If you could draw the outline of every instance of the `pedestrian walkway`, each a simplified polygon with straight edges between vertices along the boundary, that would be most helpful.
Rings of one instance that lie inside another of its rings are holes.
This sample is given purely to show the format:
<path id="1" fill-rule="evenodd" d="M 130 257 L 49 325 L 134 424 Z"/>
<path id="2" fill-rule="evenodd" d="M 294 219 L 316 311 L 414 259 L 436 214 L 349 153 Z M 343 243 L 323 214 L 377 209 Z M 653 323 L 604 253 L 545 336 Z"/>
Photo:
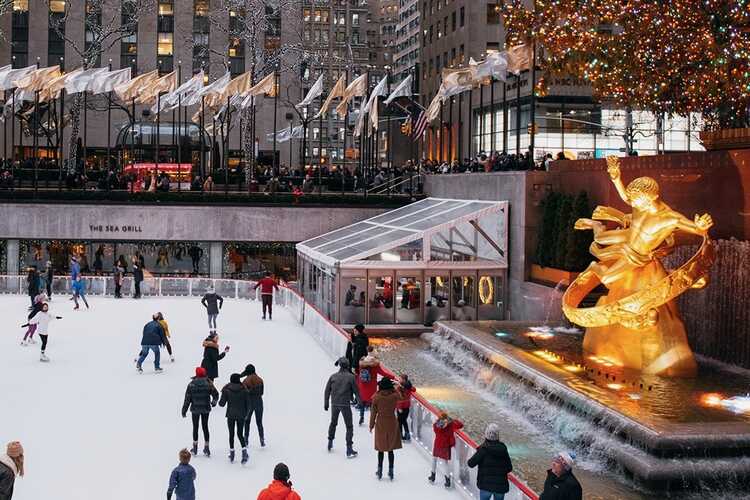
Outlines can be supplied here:
<path id="1" fill-rule="evenodd" d="M 39 363 L 38 345 L 19 347 L 28 299 L 21 296 L 1 296 L 0 301 L 0 390 L 4 403 L 0 415 L 0 441 L 21 440 L 26 451 L 27 475 L 16 482 L 15 500 L 37 500 L 43 498 L 62 500 L 164 498 L 170 470 L 177 464 L 177 451 L 191 444 L 191 423 L 180 415 L 185 388 L 202 356 L 201 342 L 207 333 L 206 317 L 199 298 L 150 298 L 135 300 L 90 297 L 91 311 L 74 311 L 66 297 L 56 295 L 50 311 L 64 318 L 51 326 L 47 352 L 52 362 Z M 252 500 L 270 480 L 274 465 L 281 460 L 289 466 L 294 487 L 304 499 L 457 499 L 460 492 L 428 484 L 429 463 L 412 444 L 396 452 L 396 479 L 379 481 L 374 476 L 377 462 L 372 436 L 365 427 L 355 428 L 356 459 L 346 460 L 343 421 L 339 426 L 333 454 L 325 450 L 329 415 L 323 411 L 323 390 L 328 376 L 336 370 L 330 358 L 281 306 L 275 309 L 273 322 L 261 321 L 260 302 L 227 300 L 217 320 L 221 346 L 231 345 L 230 353 L 219 364 L 218 390 L 248 363 L 254 363 L 266 386 L 264 423 L 268 447 L 260 449 L 255 428 L 251 427 L 250 463 L 245 467 L 229 463 L 225 408 L 215 408 L 210 419 L 212 458 L 197 457 L 191 462 L 197 470 L 197 498 L 209 500 Z M 132 360 L 139 349 L 142 327 L 155 311 L 161 311 L 169 323 L 175 363 L 162 351 L 163 374 L 154 374 L 151 356 L 144 362 L 144 374 L 137 374 Z"/>

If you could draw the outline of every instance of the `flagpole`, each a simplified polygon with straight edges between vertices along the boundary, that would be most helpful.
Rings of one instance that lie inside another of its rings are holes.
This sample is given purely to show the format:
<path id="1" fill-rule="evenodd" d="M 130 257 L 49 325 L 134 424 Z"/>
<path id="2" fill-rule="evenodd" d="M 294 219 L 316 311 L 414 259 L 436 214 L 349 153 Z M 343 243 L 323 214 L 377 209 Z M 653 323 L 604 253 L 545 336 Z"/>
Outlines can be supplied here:
<path id="1" fill-rule="evenodd" d="M 59 102 L 60 106 L 60 110 L 58 114 L 57 132 L 58 152 L 57 158 L 58 164 L 58 191 L 62 191 L 62 166 L 64 154 L 64 103 L 65 91 L 64 87 L 61 91 Z"/>
<path id="2" fill-rule="evenodd" d="M 158 112 L 160 109 L 160 105 L 161 91 L 157 91 L 157 101 L 156 132 L 155 159 L 155 167 L 154 178 L 152 182 L 156 182 L 159 174 L 159 164 L 160 142 L 160 113 Z M 151 187 L 149 184 L 149 190 Z"/>
<path id="3" fill-rule="evenodd" d="M 479 86 L 480 90 L 479 115 L 480 119 L 479 128 L 479 134 L 480 138 L 479 142 L 478 153 L 484 152 L 485 128 L 484 105 L 484 87 L 480 80 Z"/>
<path id="4" fill-rule="evenodd" d="M 508 140 L 508 111 L 506 91 L 507 89 L 507 80 L 504 80 L 503 83 L 502 105 L 503 113 L 503 152 L 507 154 Z"/>
<path id="5" fill-rule="evenodd" d="M 227 106 L 225 114 L 222 120 L 222 142 L 224 155 L 225 175 L 225 195 L 228 195 L 229 173 L 229 141 L 230 105 L 230 96 L 227 94 Z"/>
<path id="6" fill-rule="evenodd" d="M 386 153 L 387 154 L 388 166 L 389 170 L 391 173 L 391 177 L 395 179 L 395 174 L 393 166 L 392 157 L 392 132 L 391 117 L 390 106 L 387 106 L 385 110 L 388 114 L 387 122 L 388 132 L 388 136 L 387 145 L 388 149 Z M 388 95 L 390 98 L 391 90 L 391 71 L 390 66 L 387 69 L 387 89 Z M 389 186 L 389 194 L 392 192 Z"/>
<path id="7" fill-rule="evenodd" d="M 443 159 L 444 147 L 443 149 L 444 141 L 444 134 L 443 111 L 443 102 L 441 98 L 440 103 L 440 113 L 439 136 L 438 141 L 439 148 L 438 157 L 438 161 L 442 163 L 444 161 Z"/>
<path id="8" fill-rule="evenodd" d="M 105 175 L 107 175 L 106 190 L 109 191 L 110 189 L 110 184 L 108 175 L 111 167 L 111 135 L 110 137 L 111 129 L 111 113 L 112 91 L 108 91 L 107 110 L 107 148 L 106 163 L 107 167 Z M 108 71 L 111 72 L 112 68 L 112 60 L 109 58 Z"/>
<path id="9" fill-rule="evenodd" d="M 201 94 L 201 110 L 199 122 L 200 122 L 200 145 L 201 149 L 200 154 L 200 174 L 205 176 L 205 167 L 204 163 L 205 151 L 205 128 L 204 105 L 204 100 L 205 96 Z"/>
<path id="10" fill-rule="evenodd" d="M 535 109 L 536 105 L 535 92 L 536 70 L 536 44 L 534 40 L 532 49 L 531 74 L 531 88 L 530 92 L 531 122 L 530 151 L 529 166 L 530 170 L 534 165 L 535 143 L 536 128 L 535 125 Z"/>
<path id="11" fill-rule="evenodd" d="M 8 140 L 7 133 L 7 120 L 3 120 L 4 133 L 3 140 L 4 145 L 3 150 L 3 158 L 6 163 L 8 159 L 7 152 L 7 138 Z M 7 102 L 7 90 L 3 90 L 3 104 L 5 105 Z"/>
<path id="12" fill-rule="evenodd" d="M 36 197 L 38 189 L 38 137 L 36 127 L 39 121 L 39 113 L 38 109 L 39 103 L 39 90 L 35 91 L 34 106 L 34 116 L 35 124 L 33 132 L 33 145 L 34 167 L 34 192 Z"/>
<path id="13" fill-rule="evenodd" d="M 86 169 L 87 149 L 87 94 L 86 90 L 83 91 L 84 111 L 84 131 L 83 148 L 82 171 L 85 176 Z M 75 166 L 77 171 L 77 164 L 76 166 Z"/>
<path id="14" fill-rule="evenodd" d="M 323 94 L 322 91 L 320 96 L 319 115 L 319 157 L 317 177 L 318 177 L 318 187 L 319 195 L 322 195 L 322 150 L 323 140 L 322 136 L 323 122 L 323 115 L 322 111 L 323 103 Z"/>
<path id="15" fill-rule="evenodd" d="M 274 108 L 273 129 L 274 133 L 273 138 L 273 172 L 274 176 L 278 177 L 279 173 L 278 163 L 277 158 L 277 142 L 276 135 L 277 125 L 278 103 L 279 86 L 278 83 L 278 62 L 274 69 Z"/>
<path id="16" fill-rule="evenodd" d="M 463 92 L 458 95 L 458 123 L 457 146 L 457 158 L 459 162 L 462 162 L 463 156 L 462 158 L 463 124 L 463 114 L 462 106 L 463 96 Z"/>
<path id="17" fill-rule="evenodd" d="M 292 159 L 293 147 L 293 118 L 290 122 L 289 131 L 290 129 L 290 136 L 289 143 L 290 141 L 289 150 L 289 167 L 287 168 L 291 169 L 292 168 L 292 164 L 293 158 Z"/>
<path id="18" fill-rule="evenodd" d="M 495 119 L 495 80 L 494 75 L 491 75 L 490 92 L 490 110 L 491 115 L 490 126 L 491 131 L 490 136 L 490 153 L 495 152 L 495 132 L 496 128 Z"/>
<path id="19" fill-rule="evenodd" d="M 449 103 L 449 124 L 448 147 L 448 157 L 449 163 L 452 169 L 453 153 L 453 119 L 454 97 L 451 95 Z"/>
<path id="20" fill-rule="evenodd" d="M 521 114 L 520 91 L 521 85 L 520 70 L 517 76 L 516 107 L 517 107 L 516 114 L 516 156 L 520 155 L 520 140 L 521 118 Z"/>
<path id="21" fill-rule="evenodd" d="M 182 150 L 181 146 L 182 140 L 182 121 L 181 98 L 181 93 L 178 97 L 177 118 L 178 123 L 177 144 L 177 162 L 178 166 L 177 181 L 177 190 L 179 194 L 181 191 L 181 170 Z M 181 59 L 178 63 L 178 88 L 182 85 L 181 77 Z M 174 125 L 174 118 L 173 123 Z"/>
<path id="22" fill-rule="evenodd" d="M 243 161 L 240 163 L 244 163 L 246 166 L 246 160 L 244 157 L 244 137 L 243 139 L 244 126 L 243 113 L 242 109 L 238 109 L 239 117 L 239 141 L 240 149 Z M 241 192 L 242 190 L 242 176 L 238 167 L 237 173 L 238 183 L 238 191 Z"/>
<path id="23" fill-rule="evenodd" d="M 132 97 L 131 104 L 131 110 L 132 114 L 131 123 L 131 156 L 130 160 L 133 167 L 133 175 L 137 175 L 135 172 L 135 121 L 136 117 L 135 104 L 135 97 Z M 133 193 L 134 189 L 135 180 L 132 180 L 130 184 L 131 186 L 131 194 Z"/>
<path id="24" fill-rule="evenodd" d="M 345 110 L 344 125 L 343 154 L 342 163 L 341 174 L 340 172 L 341 180 L 341 190 L 342 198 L 345 192 L 344 179 L 344 172 L 346 168 L 346 150 L 348 130 L 348 103 Z M 345 88 L 349 83 L 349 70 L 348 65 L 346 69 Z M 365 185 L 365 197 L 366 195 L 366 183 Z"/>
<path id="25" fill-rule="evenodd" d="M 11 125 L 11 173 L 13 173 L 15 162 L 16 156 L 15 151 L 15 132 L 16 106 L 15 108 L 16 100 L 16 93 L 14 88 L 12 91 L 12 102 Z"/>

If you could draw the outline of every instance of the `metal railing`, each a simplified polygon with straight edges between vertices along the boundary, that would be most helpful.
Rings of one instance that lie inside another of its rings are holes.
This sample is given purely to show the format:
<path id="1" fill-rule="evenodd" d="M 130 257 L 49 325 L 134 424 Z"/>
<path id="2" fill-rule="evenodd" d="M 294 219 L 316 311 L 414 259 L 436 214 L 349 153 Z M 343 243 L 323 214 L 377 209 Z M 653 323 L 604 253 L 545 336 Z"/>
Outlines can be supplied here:
<path id="1" fill-rule="evenodd" d="M 276 302 L 285 306 L 308 333 L 315 338 L 332 359 L 340 358 L 345 352 L 349 337 L 348 333 L 339 326 L 329 320 L 313 306 L 308 303 L 294 290 L 284 287 L 276 295 Z M 459 431 L 456 436 L 456 443 L 449 468 L 453 476 L 457 491 L 467 498 L 479 499 L 479 491 L 476 485 L 477 469 L 468 468 L 467 462 L 478 446 L 469 436 Z M 433 424 L 440 412 L 420 395 L 416 393 L 412 398 L 412 405 L 409 420 L 413 442 L 427 458 L 432 456 L 434 437 Z M 538 496 L 523 482 L 512 473 L 508 475 L 511 490 L 504 496 L 508 500 L 538 500 Z M 389 374 L 395 378 L 394 374 L 386 369 Z"/>

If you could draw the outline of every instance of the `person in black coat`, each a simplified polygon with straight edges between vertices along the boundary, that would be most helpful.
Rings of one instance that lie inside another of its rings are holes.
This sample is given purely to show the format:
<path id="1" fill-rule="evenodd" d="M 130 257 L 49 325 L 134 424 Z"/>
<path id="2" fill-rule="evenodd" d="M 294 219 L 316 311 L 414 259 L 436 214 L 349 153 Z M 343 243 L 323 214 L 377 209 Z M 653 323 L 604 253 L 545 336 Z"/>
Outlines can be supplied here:
<path id="1" fill-rule="evenodd" d="M 365 327 L 361 323 L 354 326 L 355 333 L 351 337 L 351 339 L 347 346 L 345 357 L 349 360 L 349 366 L 353 368 L 356 372 L 359 366 L 359 361 L 368 354 L 367 348 L 369 345 L 369 339 L 365 331 Z"/>
<path id="2" fill-rule="evenodd" d="M 240 375 L 246 378 L 242 382 L 248 391 L 249 395 L 249 400 L 248 411 L 245 418 L 244 427 L 244 433 L 246 441 L 249 442 L 249 432 L 250 426 L 253 416 L 255 416 L 256 424 L 258 431 L 259 440 L 261 447 L 265 447 L 265 439 L 263 423 L 263 412 L 264 408 L 263 404 L 264 382 L 262 378 L 257 375 L 255 366 L 249 363 Z"/>
<path id="3" fill-rule="evenodd" d="M 249 409 L 249 392 L 242 383 L 240 374 L 234 373 L 230 376 L 230 382 L 223 387 L 219 404 L 222 407 L 227 406 L 226 416 L 229 434 L 229 439 L 230 451 L 229 456 L 230 462 L 234 462 L 235 456 L 234 446 L 235 428 L 242 448 L 242 456 L 241 463 L 244 464 L 248 461 L 247 445 L 243 429 L 244 421 Z"/>
<path id="4" fill-rule="evenodd" d="M 582 500 L 582 489 L 579 482 L 572 472 L 575 455 L 571 453 L 563 452 L 559 452 L 553 459 L 551 468 L 547 472 L 547 477 L 544 484 L 544 488 L 539 500 Z"/>
<path id="5" fill-rule="evenodd" d="M 140 288 L 142 280 L 144 279 L 143 268 L 140 262 L 140 260 L 134 257 L 132 262 L 133 268 L 133 277 L 134 285 L 135 289 L 133 298 L 137 299 L 141 298 L 141 292 Z"/>
<path id="6" fill-rule="evenodd" d="M 206 369 L 198 366 L 195 370 L 195 376 L 188 385 L 186 390 L 184 402 L 182 409 L 182 417 L 186 418 L 188 409 L 192 415 L 193 445 L 191 450 L 193 455 L 197 455 L 198 443 L 198 423 L 200 422 L 202 427 L 205 445 L 203 451 L 206 456 L 210 456 L 210 450 L 209 446 L 210 436 L 208 423 L 211 410 L 212 407 L 216 406 L 219 396 L 218 392 L 211 381 L 206 376 Z"/>
<path id="7" fill-rule="evenodd" d="M 217 294 L 211 286 L 201 300 L 202 305 L 207 309 L 209 331 L 214 332 L 216 331 L 216 320 L 220 310 L 223 305 L 223 297 Z"/>
<path id="8" fill-rule="evenodd" d="M 485 440 L 466 464 L 471 468 L 478 466 L 477 485 L 482 500 L 501 499 L 509 490 L 508 473 L 512 472 L 512 464 L 505 444 L 499 440 L 499 429 L 496 424 L 492 423 L 487 426 L 485 433 Z"/>
<path id="9" fill-rule="evenodd" d="M 46 290 L 48 298 L 51 300 L 52 296 L 52 285 L 54 278 L 54 271 L 53 266 L 51 261 L 47 261 L 46 266 Z"/>
<path id="10" fill-rule="evenodd" d="M 34 300 L 37 295 L 39 295 L 40 288 L 39 277 L 38 273 L 35 267 L 28 268 L 27 281 L 27 291 L 30 297 L 31 305 L 32 309 L 34 305 Z"/>
<path id="11" fill-rule="evenodd" d="M 208 379 L 213 382 L 214 379 L 218 378 L 218 361 L 225 357 L 230 348 L 228 345 L 222 352 L 219 352 L 219 336 L 213 331 L 203 342 L 204 352 L 201 366 L 206 370 Z"/>

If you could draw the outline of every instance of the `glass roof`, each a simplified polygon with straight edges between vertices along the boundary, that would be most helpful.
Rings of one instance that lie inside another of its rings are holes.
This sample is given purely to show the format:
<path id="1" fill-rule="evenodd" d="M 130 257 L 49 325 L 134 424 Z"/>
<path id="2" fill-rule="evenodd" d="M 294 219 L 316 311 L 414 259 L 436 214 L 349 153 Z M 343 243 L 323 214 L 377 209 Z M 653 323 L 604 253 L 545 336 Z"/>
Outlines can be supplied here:
<path id="1" fill-rule="evenodd" d="M 389 249 L 417 240 L 441 230 L 449 229 L 463 222 L 475 220 L 485 215 L 505 210 L 507 202 L 428 198 L 414 203 L 305 241 L 297 245 L 298 251 L 330 265 L 338 263 L 361 260 Z"/>

